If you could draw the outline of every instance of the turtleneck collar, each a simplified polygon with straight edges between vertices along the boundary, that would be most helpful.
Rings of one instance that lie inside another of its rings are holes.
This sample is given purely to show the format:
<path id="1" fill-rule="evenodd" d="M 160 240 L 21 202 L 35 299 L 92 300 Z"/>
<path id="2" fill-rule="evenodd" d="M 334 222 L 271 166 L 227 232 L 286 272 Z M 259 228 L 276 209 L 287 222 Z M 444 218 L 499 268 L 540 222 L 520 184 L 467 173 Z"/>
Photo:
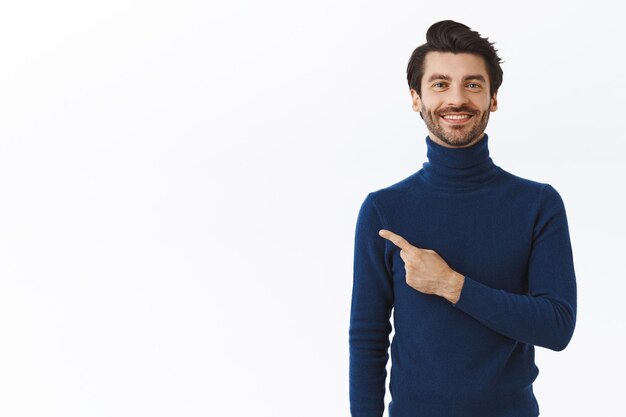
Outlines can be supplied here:
<path id="1" fill-rule="evenodd" d="M 427 153 L 428 162 L 423 163 L 422 175 L 427 182 L 439 188 L 460 190 L 476 188 L 492 179 L 500 172 L 501 168 L 494 164 L 489 154 L 488 141 L 488 136 L 486 132 L 481 140 L 469 147 L 463 148 L 450 148 L 437 144 L 428 136 L 426 137 Z"/>

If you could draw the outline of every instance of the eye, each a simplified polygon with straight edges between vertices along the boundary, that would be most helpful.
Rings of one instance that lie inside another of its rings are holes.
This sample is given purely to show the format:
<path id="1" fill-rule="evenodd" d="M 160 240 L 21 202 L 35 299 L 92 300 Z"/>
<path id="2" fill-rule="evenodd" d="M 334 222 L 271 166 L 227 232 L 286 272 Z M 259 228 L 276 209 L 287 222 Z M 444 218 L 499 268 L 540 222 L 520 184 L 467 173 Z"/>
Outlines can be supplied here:
<path id="1" fill-rule="evenodd" d="M 476 83 L 470 83 L 467 85 L 471 88 L 480 88 L 480 85 Z"/>
<path id="2" fill-rule="evenodd" d="M 442 88 L 446 85 L 445 84 L 444 82 L 437 82 L 433 84 L 433 87 L 438 88 Z"/>

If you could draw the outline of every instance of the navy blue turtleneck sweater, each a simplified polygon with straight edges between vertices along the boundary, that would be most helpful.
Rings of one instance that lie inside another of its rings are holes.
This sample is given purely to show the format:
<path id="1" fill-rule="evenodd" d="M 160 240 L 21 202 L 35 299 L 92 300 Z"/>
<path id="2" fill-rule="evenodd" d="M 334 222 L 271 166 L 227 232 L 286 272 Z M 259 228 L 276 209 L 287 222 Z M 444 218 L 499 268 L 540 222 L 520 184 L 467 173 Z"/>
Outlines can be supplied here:
<path id="1" fill-rule="evenodd" d="M 539 407 L 531 387 L 539 372 L 534 360 L 534 346 L 560 351 L 567 346 L 573 334 L 576 318 L 576 283 L 572 252 L 564 203 L 558 192 L 550 185 L 515 176 L 494 164 L 488 150 L 488 137 L 486 133 L 478 143 L 466 148 L 446 148 L 426 137 L 428 159 L 419 171 L 392 185 L 369 193 L 361 205 L 356 224 L 353 284 L 349 331 L 350 376 L 350 409 L 353 417 L 379 417 L 383 416 L 391 314 L 393 309 L 394 335 L 391 344 L 390 401 L 388 411 L 390 417 L 531 417 L 539 415 Z M 412 245 L 437 252 L 452 269 L 464 275 L 464 284 L 456 305 L 437 295 L 421 293 L 406 284 L 404 264 L 395 245 L 377 234 L 380 229 L 387 229 L 407 239 Z"/>

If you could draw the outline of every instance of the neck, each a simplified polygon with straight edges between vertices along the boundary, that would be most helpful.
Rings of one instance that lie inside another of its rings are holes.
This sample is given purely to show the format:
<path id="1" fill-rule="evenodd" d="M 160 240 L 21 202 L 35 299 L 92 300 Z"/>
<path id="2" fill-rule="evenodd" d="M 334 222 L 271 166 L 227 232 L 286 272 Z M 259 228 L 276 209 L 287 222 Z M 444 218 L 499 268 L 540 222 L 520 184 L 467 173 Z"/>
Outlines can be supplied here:
<path id="1" fill-rule="evenodd" d="M 464 147 L 447 147 L 436 142 L 428 136 L 426 137 L 427 153 L 428 162 L 423 163 L 422 175 L 426 181 L 439 188 L 460 190 L 476 188 L 490 181 L 500 172 L 501 168 L 494 164 L 489 152 L 487 134 L 483 134 L 476 142 Z"/>

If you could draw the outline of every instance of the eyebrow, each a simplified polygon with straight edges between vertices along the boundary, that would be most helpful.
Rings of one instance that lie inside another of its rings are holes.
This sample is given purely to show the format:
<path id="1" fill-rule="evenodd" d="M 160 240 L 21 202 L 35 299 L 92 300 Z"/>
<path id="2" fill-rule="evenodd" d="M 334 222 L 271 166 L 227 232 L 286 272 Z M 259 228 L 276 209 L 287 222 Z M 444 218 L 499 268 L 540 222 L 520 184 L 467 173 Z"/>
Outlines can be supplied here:
<path id="1" fill-rule="evenodd" d="M 431 82 L 435 80 L 442 80 L 451 81 L 452 79 L 449 75 L 443 74 L 435 74 L 431 75 L 427 82 Z M 463 76 L 463 81 L 474 80 L 483 81 L 481 82 L 486 82 L 486 81 L 485 77 L 480 74 L 477 74 L 473 75 L 468 75 L 464 77 Z"/>

